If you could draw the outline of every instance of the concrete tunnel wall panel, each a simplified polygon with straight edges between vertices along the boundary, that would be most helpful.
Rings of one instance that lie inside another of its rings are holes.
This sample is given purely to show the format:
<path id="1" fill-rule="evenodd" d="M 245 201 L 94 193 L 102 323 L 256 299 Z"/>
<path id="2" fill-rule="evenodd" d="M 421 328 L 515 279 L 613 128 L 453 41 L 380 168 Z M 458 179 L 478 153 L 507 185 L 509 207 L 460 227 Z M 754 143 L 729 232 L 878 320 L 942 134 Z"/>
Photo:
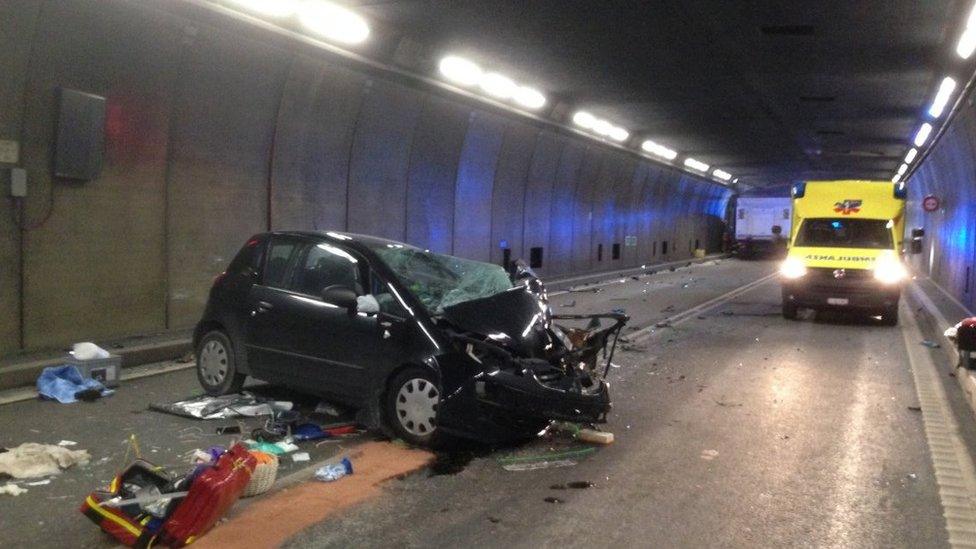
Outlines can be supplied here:
<path id="1" fill-rule="evenodd" d="M 350 151 L 363 97 L 363 90 L 366 78 L 347 69 L 332 66 L 305 56 L 298 56 L 291 65 L 279 111 L 275 138 L 271 192 L 271 226 L 275 229 L 345 229 L 346 222 Z"/>
<path id="2" fill-rule="evenodd" d="M 406 233 L 406 187 L 410 149 L 424 97 L 420 92 L 376 79 L 367 88 L 354 139 L 350 162 L 347 227 L 348 231 L 404 241 Z"/>
<path id="3" fill-rule="evenodd" d="M 648 257 L 653 242 L 672 229 L 677 215 L 705 216 L 705 212 L 671 211 L 677 195 L 669 182 L 680 173 L 581 137 L 508 114 L 455 95 L 339 61 L 310 47 L 267 36 L 236 21 L 191 22 L 165 4 L 9 1 L 0 6 L 5 21 L 18 21 L 19 35 L 1 35 L 0 67 L 12 76 L 0 84 L 0 138 L 21 142 L 21 166 L 27 169 L 29 182 L 23 242 L 11 214 L 0 221 L 0 283 L 0 353 L 64 345 L 72 342 L 191 327 L 199 317 L 213 279 L 250 234 L 269 229 L 341 229 L 386 236 L 470 258 L 501 262 L 500 240 L 508 240 L 513 260 L 543 247 L 543 273 L 549 277 L 606 270 L 687 256 Z M 56 89 L 62 86 L 108 97 L 105 165 L 101 177 L 85 184 L 53 180 L 50 168 Z M 622 245 L 623 259 L 611 260 L 614 241 Z M 702 182 L 695 192 L 728 191 Z M 638 236 L 637 249 L 624 247 L 625 236 Z M 20 292 L 19 261 L 23 260 L 25 288 Z M 602 242 L 604 261 L 596 262 L 596 248 Z M 19 312 L 24 303 L 22 348 Z"/>
<path id="4" fill-rule="evenodd" d="M 408 179 L 406 208 L 407 222 L 406 240 L 415 245 L 441 253 L 452 253 L 455 219 L 454 205 L 458 162 L 467 132 L 470 110 L 440 97 L 428 96 L 414 136 Z"/>
<path id="5" fill-rule="evenodd" d="M 914 267 L 930 277 L 971 310 L 976 309 L 976 227 L 976 112 L 971 97 L 963 105 L 960 111 L 942 137 L 907 183 L 909 191 L 907 233 L 914 227 L 925 228 L 923 253 L 912 257 Z M 928 194 L 938 197 L 941 203 L 940 209 L 934 212 L 923 212 L 922 201 Z"/>
<path id="6" fill-rule="evenodd" d="M 247 237 L 268 227 L 268 190 L 270 155 L 275 129 L 276 118 L 284 84 L 287 59 L 279 52 L 253 44 L 233 44 L 226 36 L 206 33 L 187 52 L 178 90 L 171 139 L 171 155 L 167 193 L 167 242 L 170 328 L 190 327 L 198 320 L 214 276 L 222 271 Z"/>
<path id="7" fill-rule="evenodd" d="M 502 240 L 511 251 L 511 261 L 517 260 L 522 254 L 525 190 L 539 131 L 535 128 L 521 124 L 513 124 L 507 129 L 497 163 L 491 198 L 492 213 L 491 232 L 491 263 L 503 264 Z"/>
<path id="8" fill-rule="evenodd" d="M 542 266 L 534 270 L 541 276 L 547 276 L 551 270 L 550 263 L 553 252 L 550 246 L 554 185 L 559 166 L 561 154 L 565 145 L 565 140 L 547 132 L 540 132 L 538 135 L 526 185 L 523 209 L 523 244 L 522 257 L 528 262 L 532 248 L 542 248 Z"/>

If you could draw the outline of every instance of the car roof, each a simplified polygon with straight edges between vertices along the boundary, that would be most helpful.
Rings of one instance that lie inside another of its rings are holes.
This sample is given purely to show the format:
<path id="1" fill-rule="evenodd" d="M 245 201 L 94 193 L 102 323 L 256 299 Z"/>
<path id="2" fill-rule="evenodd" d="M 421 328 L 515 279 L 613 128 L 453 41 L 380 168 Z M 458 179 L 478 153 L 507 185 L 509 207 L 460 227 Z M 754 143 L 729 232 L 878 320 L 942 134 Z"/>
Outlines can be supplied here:
<path id="1" fill-rule="evenodd" d="M 414 246 L 401 242 L 384 238 L 340 231 L 272 231 L 266 234 L 279 235 L 293 235 L 325 239 L 338 243 L 359 244 L 367 246 L 384 245 L 389 244 L 414 248 Z"/>

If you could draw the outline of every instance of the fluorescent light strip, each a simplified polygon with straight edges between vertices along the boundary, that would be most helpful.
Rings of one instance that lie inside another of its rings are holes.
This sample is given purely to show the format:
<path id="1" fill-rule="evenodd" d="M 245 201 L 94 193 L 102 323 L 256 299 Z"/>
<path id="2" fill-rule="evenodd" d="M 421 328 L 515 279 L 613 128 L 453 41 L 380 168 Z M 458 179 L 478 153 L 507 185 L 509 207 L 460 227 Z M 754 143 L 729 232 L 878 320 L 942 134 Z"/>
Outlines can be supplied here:
<path id="1" fill-rule="evenodd" d="M 917 132 L 915 136 L 913 141 L 916 146 L 919 147 L 923 146 L 925 144 L 929 137 L 933 128 L 931 124 L 927 123 L 923 123 Z"/>
<path id="2" fill-rule="evenodd" d="M 546 105 L 547 100 L 544 94 L 533 87 L 520 85 L 510 78 L 497 72 L 485 72 L 475 63 L 463 57 L 453 55 L 449 55 L 442 58 L 438 66 L 441 75 L 451 82 L 464 87 L 470 87 L 477 86 L 486 95 L 496 100 L 511 101 L 521 107 L 531 110 L 537 110 Z"/>
<path id="3" fill-rule="evenodd" d="M 644 151 L 667 160 L 673 160 L 679 155 L 676 151 L 650 140 L 645 140 L 641 146 Z"/>
<path id="4" fill-rule="evenodd" d="M 622 142 L 627 141 L 631 135 L 626 129 L 614 125 L 606 120 L 597 118 L 588 112 L 584 111 L 578 111 L 573 115 L 572 120 L 574 124 L 584 129 L 591 131 L 600 136 L 609 138 L 615 141 Z"/>
<path id="5" fill-rule="evenodd" d="M 897 173 L 892 177 L 891 181 L 895 183 L 897 183 L 901 180 L 902 174 L 897 174 Z"/>
<path id="6" fill-rule="evenodd" d="M 709 165 L 690 157 L 684 160 L 684 165 L 690 168 L 703 172 L 708 172 L 710 167 Z"/>
<path id="7" fill-rule="evenodd" d="M 938 91 L 928 112 L 931 117 L 938 118 L 942 115 L 948 102 L 956 88 L 956 81 L 950 77 L 945 77 L 940 85 Z"/>
<path id="8" fill-rule="evenodd" d="M 715 169 L 712 173 L 714 176 L 724 181 L 728 181 L 732 179 L 732 175 L 724 170 L 719 169 Z"/>
<path id="9" fill-rule="evenodd" d="M 911 148 L 907 153 L 904 160 L 905 164 L 910 164 L 916 159 L 919 150 L 915 148 Z"/>
<path id="10" fill-rule="evenodd" d="M 347 8 L 326 1 L 304 1 L 298 7 L 298 15 L 300 23 L 308 30 L 330 40 L 346 44 L 357 44 L 366 40 L 370 33 L 370 29 L 365 19 Z"/>
<path id="11" fill-rule="evenodd" d="M 976 6 L 974 6 L 967 20 L 966 28 L 961 36 L 956 49 L 957 54 L 964 59 L 968 59 L 976 49 Z"/>
<path id="12" fill-rule="evenodd" d="M 904 163 L 902 164 L 901 164 L 896 173 L 900 176 L 905 175 L 903 174 L 907 171 L 908 165 Z"/>

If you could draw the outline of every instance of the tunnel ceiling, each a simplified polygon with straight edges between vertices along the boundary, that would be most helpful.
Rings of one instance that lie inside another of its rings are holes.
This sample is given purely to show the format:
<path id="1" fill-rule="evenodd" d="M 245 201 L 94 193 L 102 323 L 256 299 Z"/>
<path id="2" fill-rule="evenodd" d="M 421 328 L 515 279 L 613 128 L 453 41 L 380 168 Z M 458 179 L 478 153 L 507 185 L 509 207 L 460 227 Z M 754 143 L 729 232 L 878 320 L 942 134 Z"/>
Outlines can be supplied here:
<path id="1" fill-rule="evenodd" d="M 749 185 L 775 185 L 794 178 L 890 178 L 907 150 L 912 136 L 943 75 L 961 73 L 957 80 L 967 82 L 969 67 L 953 55 L 954 41 L 967 15 L 968 3 L 948 0 L 898 0 L 807 2 L 739 2 L 684 0 L 647 2 L 434 0 L 377 1 L 358 0 L 347 3 L 382 28 L 373 51 L 428 75 L 442 54 L 455 53 L 545 91 L 549 98 L 546 115 L 563 121 L 582 108 L 630 130 L 632 145 L 648 138 L 733 173 Z"/>

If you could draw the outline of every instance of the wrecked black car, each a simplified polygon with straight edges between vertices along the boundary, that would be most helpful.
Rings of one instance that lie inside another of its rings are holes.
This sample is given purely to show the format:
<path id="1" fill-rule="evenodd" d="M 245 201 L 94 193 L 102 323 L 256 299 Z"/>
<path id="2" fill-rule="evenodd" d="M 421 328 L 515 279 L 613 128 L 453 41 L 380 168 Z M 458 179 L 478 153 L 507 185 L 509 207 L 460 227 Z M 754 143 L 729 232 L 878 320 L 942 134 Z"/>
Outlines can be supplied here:
<path id="1" fill-rule="evenodd" d="M 553 316 L 543 284 L 521 263 L 512 277 L 500 266 L 434 253 L 394 241 L 338 232 L 271 232 L 252 237 L 213 284 L 206 310 L 194 333 L 198 379 L 208 394 L 217 395 L 239 391 L 247 375 L 359 408 L 361 421 L 416 444 L 429 445 L 442 433 L 494 441 L 535 434 L 554 419 L 581 422 L 604 422 L 611 403 L 605 378 L 619 334 L 628 319 L 624 314 Z M 583 325 L 560 328 L 557 322 Z"/>

